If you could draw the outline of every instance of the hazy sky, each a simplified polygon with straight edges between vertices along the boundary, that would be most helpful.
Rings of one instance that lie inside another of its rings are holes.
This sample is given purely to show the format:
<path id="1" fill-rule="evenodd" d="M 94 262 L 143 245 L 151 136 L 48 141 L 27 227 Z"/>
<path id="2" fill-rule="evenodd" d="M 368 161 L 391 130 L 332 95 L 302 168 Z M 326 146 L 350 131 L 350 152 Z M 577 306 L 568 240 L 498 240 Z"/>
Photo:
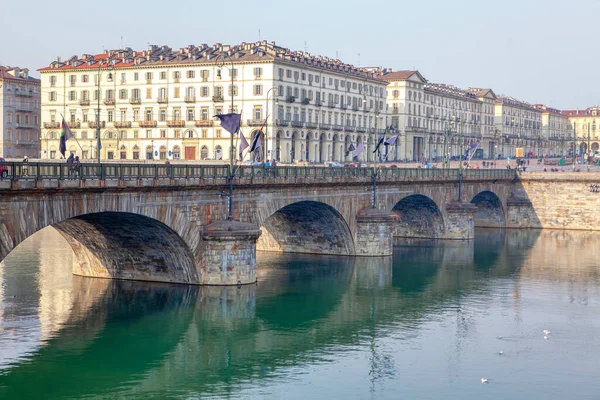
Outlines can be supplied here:
<path id="1" fill-rule="evenodd" d="M 191 44 L 235 43 L 258 41 L 260 28 L 261 38 L 295 50 L 307 49 L 312 55 L 338 56 L 342 61 L 358 65 L 360 52 L 360 66 L 384 66 L 395 70 L 416 68 L 431 82 L 451 84 L 461 87 L 490 87 L 498 94 L 506 94 L 531 103 L 542 103 L 558 108 L 583 108 L 600 103 L 599 83 L 596 79 L 600 54 L 597 47 L 600 0 L 505 0 L 501 1 L 479 0 L 359 1 L 355 0 L 249 1 L 160 1 L 110 0 L 100 1 L 64 0 L 60 2 L 34 0 L 26 2 L 3 1 L 1 17 L 0 64 L 24 66 L 33 70 L 46 66 L 59 55 L 64 59 L 76 54 L 101 52 L 105 49 L 116 49 L 123 45 L 138 50 L 145 49 L 148 43 L 178 48 Z"/>

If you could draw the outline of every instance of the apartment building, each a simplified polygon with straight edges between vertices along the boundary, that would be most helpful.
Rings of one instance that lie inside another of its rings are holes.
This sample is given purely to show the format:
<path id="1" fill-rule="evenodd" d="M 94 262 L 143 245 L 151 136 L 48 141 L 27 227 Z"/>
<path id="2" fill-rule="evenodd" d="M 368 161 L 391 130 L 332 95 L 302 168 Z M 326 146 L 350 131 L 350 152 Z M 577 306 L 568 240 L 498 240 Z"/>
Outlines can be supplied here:
<path id="1" fill-rule="evenodd" d="M 29 70 L 25 68 L 0 66 L 0 125 L 1 129 L 0 142 L 0 157 L 9 158 L 38 157 L 40 153 L 40 80 L 30 77 Z"/>
<path id="2" fill-rule="evenodd" d="M 347 150 L 362 143 L 366 149 L 360 159 L 370 157 L 378 135 L 385 126 L 385 83 L 374 72 L 325 57 L 319 57 L 281 47 L 272 42 L 262 41 L 231 46 L 223 44 L 191 46 L 175 50 L 165 46 L 150 46 L 147 50 L 135 51 L 130 48 L 106 51 L 102 54 L 75 56 L 65 61 L 54 61 L 48 67 L 40 69 L 43 92 L 42 103 L 42 157 L 59 158 L 58 150 L 61 113 L 67 119 L 76 139 L 68 141 L 68 151 L 83 158 L 120 159 L 145 159 L 226 160 L 230 158 L 230 136 L 213 117 L 221 113 L 236 112 L 242 114 L 242 132 L 249 141 L 263 129 L 262 149 L 251 157 L 261 159 L 274 159 L 287 163 L 305 161 L 315 162 L 344 161 L 353 158 Z M 102 146 L 98 154 L 97 137 L 99 131 Z M 233 146 L 233 155 L 237 158 L 237 136 Z"/>
<path id="3" fill-rule="evenodd" d="M 572 148 L 571 144 L 573 140 L 573 136 L 568 117 L 560 110 L 542 105 L 535 105 L 535 107 L 542 112 L 542 134 L 541 149 L 543 153 L 551 156 L 560 156 L 568 154 L 568 150 Z"/>
<path id="4" fill-rule="evenodd" d="M 568 118 L 569 122 L 570 137 L 570 141 L 574 141 L 577 145 L 577 154 L 582 155 L 587 153 L 588 145 L 592 152 L 600 151 L 600 106 L 593 106 L 583 110 L 563 110 L 562 115 Z M 570 149 L 573 145 L 567 145 L 566 148 Z"/>

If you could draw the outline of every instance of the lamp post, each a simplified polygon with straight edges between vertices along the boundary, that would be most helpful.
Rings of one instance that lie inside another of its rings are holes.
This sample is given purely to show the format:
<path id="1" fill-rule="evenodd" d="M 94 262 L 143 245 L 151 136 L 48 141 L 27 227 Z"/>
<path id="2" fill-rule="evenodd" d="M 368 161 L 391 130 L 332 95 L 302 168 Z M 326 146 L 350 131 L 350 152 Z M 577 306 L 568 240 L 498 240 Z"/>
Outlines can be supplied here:
<path id="1" fill-rule="evenodd" d="M 458 201 L 461 202 L 462 194 L 463 169 L 463 164 L 462 160 L 464 151 L 463 134 L 463 130 L 458 126 L 457 127 L 460 135 L 459 136 L 459 149 L 460 153 L 459 160 L 459 174 L 458 179 L 459 177 L 458 186 Z M 457 118 L 457 124 L 460 123 L 460 118 Z"/>
<path id="2" fill-rule="evenodd" d="M 269 153 L 268 152 L 268 129 L 269 109 L 269 96 L 271 92 L 275 89 L 276 89 L 276 86 L 273 86 L 267 91 L 266 96 L 266 103 L 265 124 L 265 133 L 264 131 L 265 139 L 265 157 L 267 157 Z"/>
<path id="3" fill-rule="evenodd" d="M 229 185 L 228 208 L 228 220 L 233 220 L 232 214 L 233 202 L 233 182 L 235 173 L 234 166 L 234 149 L 233 132 L 230 136 L 230 152 L 229 175 Z M 234 83 L 235 75 L 234 62 L 230 55 L 226 53 L 223 53 L 221 63 L 219 66 L 221 68 L 223 67 L 227 58 L 228 58 L 231 63 L 230 73 L 231 77 L 231 112 L 234 112 L 234 98 L 235 90 Z"/>
<path id="4" fill-rule="evenodd" d="M 587 170 L 589 173 L 590 167 L 590 128 L 590 124 L 588 121 L 587 129 L 588 133 L 587 138 L 587 146 L 586 150 L 587 158 Z"/>

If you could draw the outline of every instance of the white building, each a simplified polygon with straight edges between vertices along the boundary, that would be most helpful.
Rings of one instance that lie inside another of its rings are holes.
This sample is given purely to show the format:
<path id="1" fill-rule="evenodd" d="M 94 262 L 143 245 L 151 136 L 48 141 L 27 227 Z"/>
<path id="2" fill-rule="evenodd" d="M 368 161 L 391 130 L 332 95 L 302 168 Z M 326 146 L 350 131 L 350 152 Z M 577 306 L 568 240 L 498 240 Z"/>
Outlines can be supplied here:
<path id="1" fill-rule="evenodd" d="M 397 160 L 418 161 L 425 159 L 441 159 L 444 153 L 453 156 L 459 155 L 467 144 L 480 142 L 480 146 L 484 151 L 484 157 L 491 157 L 493 150 L 493 123 L 495 95 L 490 89 L 475 89 L 463 90 L 449 85 L 430 83 L 417 71 L 396 71 L 382 70 L 382 78 L 390 83 L 387 89 L 388 123 L 401 131 L 401 141 L 396 153 Z"/>
<path id="2" fill-rule="evenodd" d="M 515 156 L 516 152 L 515 148 L 523 148 L 525 156 L 530 153 L 538 154 L 542 138 L 542 111 L 527 103 L 507 96 L 498 96 L 495 107 L 495 124 L 503 140 L 501 144 L 502 148 L 501 154 L 504 156 Z"/>
<path id="3" fill-rule="evenodd" d="M 137 51 L 127 48 L 93 56 L 73 57 L 66 62 L 56 61 L 40 71 L 44 95 L 42 99 L 42 158 L 59 158 L 58 150 L 61 113 L 65 116 L 77 139 L 68 141 L 68 151 L 85 159 L 97 157 L 96 143 L 97 109 L 100 115 L 101 159 L 230 159 L 230 134 L 220 128 L 213 115 L 234 111 L 242 114 L 242 131 L 249 142 L 264 123 L 268 153 L 259 155 L 261 159 L 274 158 L 282 162 L 350 160 L 352 156 L 348 149 L 363 141 L 366 150 L 360 158 L 369 157 L 377 136 L 375 127 L 382 131 L 385 123 L 384 97 L 386 82 L 379 79 L 373 72 L 324 57 L 315 57 L 303 52 L 296 52 L 263 41 L 230 46 L 222 44 L 190 46 L 175 51 L 166 46 L 151 46 L 147 51 Z"/>
<path id="4" fill-rule="evenodd" d="M 37 157 L 40 153 L 40 80 L 30 77 L 29 70 L 24 68 L 0 66 L 0 125 L 1 129 L 0 144 L 0 157 L 9 158 L 23 158 L 24 156 Z"/>

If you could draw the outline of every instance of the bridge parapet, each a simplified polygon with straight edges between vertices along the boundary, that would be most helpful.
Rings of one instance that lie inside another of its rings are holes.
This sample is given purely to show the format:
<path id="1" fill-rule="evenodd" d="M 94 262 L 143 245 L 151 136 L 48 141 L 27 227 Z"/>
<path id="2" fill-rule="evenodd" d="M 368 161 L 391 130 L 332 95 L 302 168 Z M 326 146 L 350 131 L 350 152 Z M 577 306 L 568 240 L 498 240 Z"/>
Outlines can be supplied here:
<path id="1" fill-rule="evenodd" d="M 20 190 L 29 189 L 116 187 L 122 188 L 164 186 L 179 187 L 223 185 L 228 182 L 229 170 L 228 165 L 168 164 L 102 164 L 84 163 L 80 164 L 54 163 L 1 163 L 0 168 L 0 191 L 8 189 Z M 236 170 L 235 185 L 266 185 L 341 184 L 369 184 L 372 180 L 375 169 L 371 167 L 353 168 L 336 168 L 316 166 L 292 166 L 262 167 L 242 166 Z M 458 180 L 460 171 L 455 169 L 391 168 L 383 167 L 377 170 L 377 178 L 379 182 L 417 181 L 426 182 L 450 182 Z M 463 181 L 495 180 L 513 180 L 517 176 L 515 170 L 464 170 Z"/>

